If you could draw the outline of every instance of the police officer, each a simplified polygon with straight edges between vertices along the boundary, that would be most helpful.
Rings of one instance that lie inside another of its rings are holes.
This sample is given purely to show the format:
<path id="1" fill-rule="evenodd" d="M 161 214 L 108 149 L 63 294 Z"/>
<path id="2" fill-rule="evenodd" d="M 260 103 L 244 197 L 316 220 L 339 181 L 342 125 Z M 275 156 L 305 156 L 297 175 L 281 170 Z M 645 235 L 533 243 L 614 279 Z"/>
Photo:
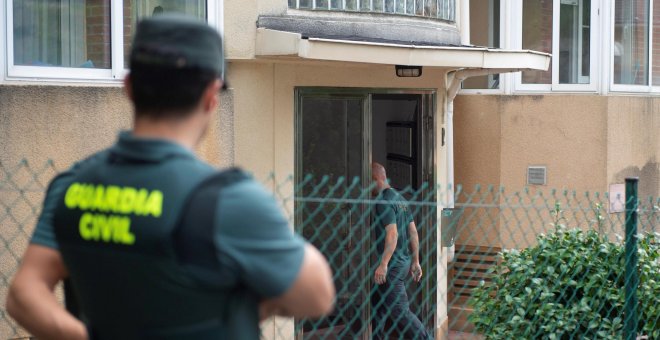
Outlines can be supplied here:
<path id="1" fill-rule="evenodd" d="M 133 131 L 122 132 L 114 145 L 78 163 L 51 181 L 36 229 L 8 294 L 7 311 L 27 330 L 40 339 L 259 339 L 259 320 L 274 315 L 314 318 L 330 311 L 334 297 L 334 289 L 328 264 L 317 250 L 292 233 L 274 198 L 241 170 L 217 171 L 195 157 L 192 151 L 204 134 L 218 105 L 218 93 L 223 86 L 224 63 L 221 39 L 216 31 L 203 22 L 177 15 L 166 14 L 143 20 L 138 26 L 130 57 L 130 72 L 125 81 L 125 91 L 135 107 Z M 53 292 L 56 283 L 68 278 L 80 306 L 82 323 L 59 304 Z"/>
<path id="2" fill-rule="evenodd" d="M 415 282 L 419 282 L 422 276 L 422 271 L 419 260 L 419 245 L 417 229 L 408 205 L 404 198 L 388 184 L 385 168 L 381 164 L 373 162 L 372 168 L 373 193 L 379 203 L 375 207 L 375 232 L 380 260 L 378 265 L 374 272 L 374 280 L 376 284 L 372 298 L 373 321 L 372 326 L 374 339 L 388 339 L 395 333 L 406 339 L 433 339 L 427 329 L 418 318 L 410 309 L 409 301 L 406 290 L 405 278 L 408 272 Z M 387 320 L 391 322 L 393 329 L 385 329 Z"/>

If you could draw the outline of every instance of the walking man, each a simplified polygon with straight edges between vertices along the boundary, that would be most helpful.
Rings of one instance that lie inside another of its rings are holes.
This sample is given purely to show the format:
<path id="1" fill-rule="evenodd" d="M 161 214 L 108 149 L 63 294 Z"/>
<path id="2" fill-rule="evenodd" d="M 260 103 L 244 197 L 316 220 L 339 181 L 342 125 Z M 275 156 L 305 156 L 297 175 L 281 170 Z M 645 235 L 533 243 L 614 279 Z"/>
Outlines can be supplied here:
<path id="1" fill-rule="evenodd" d="M 406 291 L 405 279 L 409 272 L 414 282 L 419 282 L 422 276 L 422 271 L 419 261 L 419 244 L 417 230 L 408 205 L 401 195 L 388 184 L 385 168 L 380 163 L 372 163 L 372 179 L 374 183 L 373 193 L 377 201 L 386 201 L 375 205 L 375 233 L 377 240 L 377 250 L 381 257 L 374 274 L 374 280 L 377 285 L 372 298 L 373 323 L 372 328 L 374 339 L 386 339 L 393 334 L 397 333 L 406 339 L 428 339 L 432 338 L 417 316 L 410 309 L 409 301 Z M 388 320 L 392 324 L 392 329 L 386 329 L 385 325 Z"/>
<path id="2" fill-rule="evenodd" d="M 260 339 L 259 320 L 274 315 L 301 317 L 317 317 L 330 312 L 335 292 L 329 267 L 325 259 L 315 248 L 294 235 L 274 198 L 249 176 L 239 170 L 217 171 L 194 156 L 193 150 L 202 138 L 218 106 L 218 94 L 223 86 L 225 66 L 221 38 L 215 29 L 198 20 L 178 15 L 163 14 L 142 21 L 138 26 L 130 58 L 130 72 L 125 81 L 125 90 L 134 107 L 133 130 L 120 133 L 114 145 L 80 162 L 54 179 L 50 184 L 35 231 L 10 288 L 6 303 L 8 313 L 35 337 L 45 339 Z M 55 284 L 68 278 L 80 304 L 81 320 L 77 319 L 58 303 L 54 293 Z"/>

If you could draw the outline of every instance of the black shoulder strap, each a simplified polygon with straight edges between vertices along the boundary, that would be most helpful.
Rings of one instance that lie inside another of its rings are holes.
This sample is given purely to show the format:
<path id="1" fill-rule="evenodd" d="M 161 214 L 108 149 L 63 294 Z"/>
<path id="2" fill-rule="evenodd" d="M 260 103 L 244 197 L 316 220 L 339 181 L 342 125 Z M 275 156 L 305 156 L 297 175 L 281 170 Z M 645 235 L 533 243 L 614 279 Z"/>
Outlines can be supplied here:
<path id="1" fill-rule="evenodd" d="M 197 273 L 206 273 L 202 276 L 212 276 L 217 272 L 218 264 L 216 256 L 216 250 L 213 242 L 214 222 L 215 215 L 219 202 L 221 190 L 226 187 L 251 178 L 248 174 L 237 168 L 232 168 L 212 175 L 201 182 L 190 193 L 183 207 L 179 222 L 173 234 L 176 256 L 181 264 L 195 269 Z"/>

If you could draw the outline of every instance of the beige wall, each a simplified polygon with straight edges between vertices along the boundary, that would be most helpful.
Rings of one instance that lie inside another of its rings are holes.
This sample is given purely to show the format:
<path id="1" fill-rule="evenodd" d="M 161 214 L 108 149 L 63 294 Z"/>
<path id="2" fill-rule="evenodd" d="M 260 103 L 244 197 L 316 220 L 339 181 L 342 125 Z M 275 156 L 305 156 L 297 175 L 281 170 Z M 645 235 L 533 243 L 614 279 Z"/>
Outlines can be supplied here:
<path id="1" fill-rule="evenodd" d="M 512 101 L 510 97 L 502 97 L 502 109 L 501 126 L 502 144 L 500 184 L 510 191 L 522 189 L 526 182 L 526 169 L 528 165 L 546 165 L 548 172 L 548 188 L 564 188 L 581 191 L 603 191 L 605 187 L 605 174 L 607 138 L 606 132 L 607 118 L 605 108 L 606 98 L 589 96 L 521 96 Z"/>
<path id="2" fill-rule="evenodd" d="M 454 128 L 455 146 L 454 151 L 455 163 L 455 181 L 457 185 L 461 185 L 463 194 L 458 197 L 457 202 L 476 201 L 486 203 L 497 203 L 493 196 L 488 194 L 488 185 L 499 186 L 501 170 L 501 115 L 497 114 L 499 104 L 498 97 L 492 96 L 482 96 L 478 102 L 470 99 L 473 97 L 458 96 L 455 101 L 454 122 Z M 489 218 L 490 210 L 473 208 L 466 208 L 457 232 L 456 245 L 473 245 L 500 246 L 499 223 L 484 223 L 483 221 L 497 220 L 497 218 Z M 481 185 L 482 194 L 471 199 L 467 198 L 477 191 L 477 185 Z"/>
<path id="3" fill-rule="evenodd" d="M 13 166 L 24 158 L 36 166 L 41 166 L 48 160 L 53 160 L 56 167 L 62 170 L 66 169 L 76 161 L 109 146 L 114 142 L 119 131 L 130 128 L 132 124 L 132 109 L 121 87 L 30 86 L 7 86 L 0 86 L 0 145 L 2 152 L 0 161 L 9 166 Z M 211 126 L 206 137 L 197 151 L 202 158 L 215 165 L 227 165 L 231 156 L 219 145 L 227 143 L 224 139 L 231 135 L 219 121 L 221 115 L 226 115 L 225 111 L 232 108 L 226 107 L 215 115 L 216 121 Z M 225 99 L 223 94 L 222 101 L 230 102 L 231 98 Z"/>
<path id="4" fill-rule="evenodd" d="M 288 5 L 286 0 L 224 0 L 224 31 L 226 54 L 229 59 L 250 59 L 254 57 L 254 52 L 256 37 L 256 23 L 260 13 L 277 14 L 284 14 Z M 279 13 L 274 9 L 279 8 Z"/>
<path id="5" fill-rule="evenodd" d="M 53 159 L 57 167 L 64 169 L 79 159 L 109 145 L 114 141 L 117 131 L 130 127 L 131 119 L 130 107 L 124 98 L 121 88 L 97 87 L 15 86 L 1 86 L 0 91 L 0 120 L 0 133 L 3 137 L 0 141 L 3 150 L 2 161 L 11 166 L 23 157 L 35 165 L 43 165 L 47 159 Z"/>
<path id="6" fill-rule="evenodd" d="M 657 200 L 660 195 L 660 136 L 660 98 L 620 97 L 610 97 L 608 104 L 608 125 L 607 136 L 608 140 L 607 161 L 607 184 L 618 183 L 624 183 L 626 177 L 639 177 L 639 194 L 642 199 L 652 196 Z"/>
<path id="7" fill-rule="evenodd" d="M 524 247 L 533 244 L 537 233 L 548 232 L 549 207 L 543 208 L 543 202 L 552 206 L 557 199 L 566 207 L 579 207 L 582 211 L 565 211 L 568 223 L 589 227 L 594 217 L 590 210 L 596 202 L 606 203 L 605 197 L 595 198 L 594 192 L 606 193 L 612 183 L 623 183 L 625 176 L 640 176 L 640 196 L 654 195 L 657 199 L 660 188 L 658 160 L 660 156 L 660 146 L 657 134 L 660 129 L 660 100 L 648 97 L 633 97 L 576 95 L 510 96 L 488 96 L 462 95 L 455 100 L 455 156 L 456 182 L 465 185 L 468 191 L 476 184 L 502 186 L 506 195 L 510 197 L 518 191 L 528 202 L 537 206 L 531 217 L 510 209 L 491 221 L 482 219 L 477 214 L 459 237 L 459 242 L 476 245 L 492 244 L 507 247 Z M 531 186 L 528 193 L 524 190 L 526 182 L 526 168 L 530 165 L 543 165 L 547 167 L 548 186 Z M 621 233 L 619 222 L 608 226 L 610 234 Z M 608 219 L 621 220 L 619 215 L 607 215 Z M 576 192 L 576 200 L 571 201 L 572 190 Z M 553 196 L 551 189 L 560 189 Z M 481 211 L 482 215 L 494 212 Z M 588 198 L 586 191 L 592 192 Z M 538 198 L 541 191 L 545 195 Z M 565 188 L 569 194 L 562 193 Z"/>

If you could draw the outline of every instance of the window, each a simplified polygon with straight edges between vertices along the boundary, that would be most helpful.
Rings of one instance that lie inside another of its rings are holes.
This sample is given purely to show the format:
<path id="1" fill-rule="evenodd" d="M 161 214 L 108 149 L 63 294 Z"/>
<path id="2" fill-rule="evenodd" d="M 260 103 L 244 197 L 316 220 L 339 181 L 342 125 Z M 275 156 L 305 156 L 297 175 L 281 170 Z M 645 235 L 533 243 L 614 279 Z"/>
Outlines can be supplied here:
<path id="1" fill-rule="evenodd" d="M 601 60 L 600 54 L 594 52 L 598 45 L 601 7 L 604 2 L 589 0 L 536 0 L 532 1 L 470 0 L 470 41 L 472 45 L 511 49 L 520 49 L 538 51 L 550 54 L 552 58 L 550 68 L 545 71 L 530 71 L 470 78 L 463 82 L 463 89 L 499 89 L 489 93 L 502 92 L 550 91 L 595 92 L 598 88 L 598 65 Z M 466 93 L 486 93 L 483 91 L 467 91 Z M 610 6 L 605 2 L 606 9 Z M 660 62 L 658 68 L 660 74 Z"/>
<path id="2" fill-rule="evenodd" d="M 653 8 L 652 15 L 652 23 L 653 21 L 652 32 L 653 41 L 652 45 L 653 47 L 652 62 L 652 86 L 660 86 L 660 0 L 654 0 L 652 4 Z"/>
<path id="3" fill-rule="evenodd" d="M 181 12 L 201 18 L 207 18 L 207 5 L 205 0 L 124 0 L 120 1 L 102 0 L 9 0 L 7 4 L 8 77 L 16 77 L 97 80 L 122 78 L 128 65 L 128 54 L 136 23 L 140 18 L 165 12 Z"/>
<path id="4" fill-rule="evenodd" d="M 547 71 L 528 71 L 498 77 L 468 79 L 464 84 L 464 89 L 489 89 L 499 85 L 504 92 L 547 91 L 593 92 L 599 89 L 600 75 L 605 76 L 603 86 L 610 85 L 609 89 L 603 87 L 602 91 L 652 92 L 660 93 L 660 0 L 619 0 L 605 1 L 583 0 L 546 0 L 522 1 L 470 0 L 470 30 L 471 42 L 476 45 L 507 48 L 536 50 L 552 54 L 551 68 Z M 491 3 L 500 2 L 500 28 L 496 23 L 496 9 Z M 607 75 L 602 73 L 603 67 L 610 67 Z M 601 17 L 604 12 L 607 18 Z"/>
<path id="5" fill-rule="evenodd" d="M 589 84 L 590 78 L 590 0 L 583 1 L 575 0 L 562 0 L 560 4 L 559 51 L 559 83 L 566 84 Z"/>
<path id="6" fill-rule="evenodd" d="M 648 85 L 649 47 L 649 42 L 648 38 L 649 30 L 649 4 L 648 0 L 616 0 L 614 7 L 614 31 L 613 54 L 613 84 L 638 85 Z"/>
<path id="7" fill-rule="evenodd" d="M 540 0 L 536 1 L 521 1 L 517 10 L 520 15 L 520 29 L 518 37 L 521 48 L 549 53 L 553 56 L 550 69 L 546 71 L 523 71 L 519 77 L 515 88 L 521 90 L 595 91 L 597 87 L 597 81 L 595 76 L 597 53 L 590 53 L 596 47 L 597 35 L 598 30 L 593 28 L 598 22 L 599 9 L 592 5 L 600 3 L 590 0 Z"/>
<path id="8" fill-rule="evenodd" d="M 68 0 L 60 1 L 38 0 L 13 0 L 13 55 L 14 65 L 35 66 L 44 66 L 109 69 L 111 65 L 110 50 L 110 4 L 103 1 Z"/>
<path id="9" fill-rule="evenodd" d="M 455 16 L 456 0 L 288 0 L 289 8 L 298 9 L 347 11 L 370 12 L 396 14 L 427 17 L 435 18 L 450 21 L 455 21 Z"/>
<path id="10" fill-rule="evenodd" d="M 540 0 L 538 1 L 523 1 L 522 8 L 523 11 L 522 16 L 522 48 L 541 52 L 552 53 L 553 37 L 553 0 Z M 522 83 L 527 84 L 551 84 L 552 80 L 552 70 L 546 71 L 530 71 L 522 72 Z"/>
<path id="11" fill-rule="evenodd" d="M 125 67 L 128 68 L 129 64 L 128 55 L 129 55 L 134 31 L 138 21 L 142 18 L 166 12 L 175 12 L 184 13 L 202 19 L 206 19 L 206 11 L 205 0 L 123 0 L 124 4 L 124 43 Z"/>
<path id="12" fill-rule="evenodd" d="M 500 0 L 472 0 L 470 3 L 470 44 L 478 46 L 492 47 L 496 48 L 500 47 L 500 6 L 501 8 Z M 496 74 L 485 76 L 473 77 L 463 80 L 462 89 L 496 89 L 500 88 L 500 74 Z"/>
<path id="13" fill-rule="evenodd" d="M 611 90 L 616 91 L 643 92 L 660 92 L 660 0 L 615 0 L 613 6 L 611 52 Z"/>

